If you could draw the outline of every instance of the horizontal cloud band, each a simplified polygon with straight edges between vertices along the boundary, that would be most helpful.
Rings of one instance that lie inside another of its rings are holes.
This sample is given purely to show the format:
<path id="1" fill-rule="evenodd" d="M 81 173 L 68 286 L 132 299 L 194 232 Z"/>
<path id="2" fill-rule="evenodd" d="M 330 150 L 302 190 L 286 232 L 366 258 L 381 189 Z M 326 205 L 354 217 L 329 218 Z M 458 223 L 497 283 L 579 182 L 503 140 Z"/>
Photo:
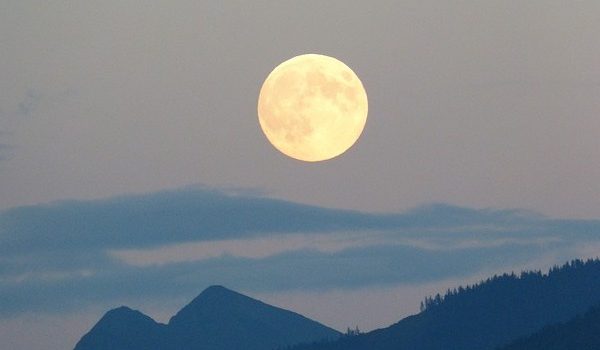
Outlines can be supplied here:
<path id="1" fill-rule="evenodd" d="M 375 214 L 322 208 L 255 196 L 234 194 L 208 189 L 185 190 L 91 201 L 70 201 L 10 209 L 0 213 L 0 316 L 36 311 L 60 312 L 94 304 L 117 302 L 126 298 L 162 298 L 189 297 L 211 284 L 224 284 L 239 290 L 268 291 L 309 289 L 350 288 L 418 283 L 467 275 L 525 263 L 551 253 L 559 261 L 574 257 L 578 244 L 592 245 L 600 242 L 600 221 L 553 220 L 517 210 L 475 210 L 439 204 L 416 209 L 402 214 Z"/>

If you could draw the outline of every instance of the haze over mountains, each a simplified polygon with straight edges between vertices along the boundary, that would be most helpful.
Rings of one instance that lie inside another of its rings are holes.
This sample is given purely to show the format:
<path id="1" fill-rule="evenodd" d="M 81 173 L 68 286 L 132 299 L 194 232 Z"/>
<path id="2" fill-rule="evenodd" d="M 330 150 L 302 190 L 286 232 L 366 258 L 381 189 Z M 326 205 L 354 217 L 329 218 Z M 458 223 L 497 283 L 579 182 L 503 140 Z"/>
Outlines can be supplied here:
<path id="1" fill-rule="evenodd" d="M 503 350 L 550 349 L 541 345 L 548 343 L 550 334 L 561 335 L 562 342 L 556 342 L 558 350 L 587 348 L 569 347 L 569 344 L 596 344 L 599 340 L 596 332 L 600 327 L 600 259 L 585 261 L 576 260 L 552 269 L 546 275 L 539 272 L 524 272 L 519 275 L 512 273 L 490 278 L 476 285 L 450 290 L 445 295 L 425 298 L 421 313 L 406 318 L 389 327 L 358 335 L 341 337 L 339 332 L 292 312 L 277 308 L 219 286 L 210 287 L 175 315 L 166 326 L 139 312 L 123 307 L 109 311 L 78 343 L 74 350 L 140 350 L 144 349 L 167 350 L 227 350 L 231 349 L 266 350 L 289 348 L 296 350 L 389 350 L 393 349 L 436 350 L 494 350 L 507 345 Z"/>

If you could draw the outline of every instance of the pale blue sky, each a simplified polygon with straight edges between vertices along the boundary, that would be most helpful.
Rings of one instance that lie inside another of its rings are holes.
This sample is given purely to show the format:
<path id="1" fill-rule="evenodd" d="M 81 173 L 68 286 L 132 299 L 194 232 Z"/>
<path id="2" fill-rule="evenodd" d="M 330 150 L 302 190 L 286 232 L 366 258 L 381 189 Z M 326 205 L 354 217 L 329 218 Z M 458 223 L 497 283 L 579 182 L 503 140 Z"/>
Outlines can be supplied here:
<path id="1" fill-rule="evenodd" d="M 509 269 L 544 268 L 571 258 L 599 255 L 600 179 L 600 2 L 594 1 L 231 1 L 115 1 L 89 2 L 0 0 L 0 335 L 0 339 L 14 349 L 68 349 L 106 309 L 124 302 L 163 319 L 210 284 L 221 283 L 342 328 L 358 324 L 363 329 L 384 326 L 413 311 L 425 295 Z M 363 136 L 346 154 L 329 162 L 307 164 L 286 158 L 267 143 L 258 124 L 256 109 L 259 88 L 272 67 L 302 52 L 328 54 L 345 62 L 360 76 L 369 97 L 369 117 Z M 355 300 L 372 301 L 371 314 Z M 63 332 L 64 338 L 47 336 Z"/>

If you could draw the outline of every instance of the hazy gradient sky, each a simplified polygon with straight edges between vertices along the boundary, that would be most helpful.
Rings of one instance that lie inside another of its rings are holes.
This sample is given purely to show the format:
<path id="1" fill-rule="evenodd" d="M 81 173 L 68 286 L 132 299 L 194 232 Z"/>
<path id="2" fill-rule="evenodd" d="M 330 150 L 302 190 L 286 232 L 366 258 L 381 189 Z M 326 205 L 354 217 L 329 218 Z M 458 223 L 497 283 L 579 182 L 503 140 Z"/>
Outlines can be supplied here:
<path id="1" fill-rule="evenodd" d="M 164 320 L 209 284 L 221 283 L 341 328 L 358 325 L 363 329 L 385 326 L 414 311 L 425 295 L 505 270 L 548 266 L 575 257 L 598 256 L 600 221 L 600 202 L 600 1 L 216 1 L 0 1 L 0 340 L 11 349 L 68 349 L 109 308 L 125 303 Z M 305 52 L 332 55 L 349 65 L 360 76 L 369 97 L 369 119 L 360 141 L 341 157 L 322 163 L 304 163 L 284 157 L 265 140 L 255 112 L 259 89 L 267 74 L 280 62 Z M 440 205 L 413 210 L 401 215 L 376 215 L 372 212 L 398 213 L 430 202 L 449 203 L 475 210 Z M 478 210 L 488 208 L 522 208 L 545 214 L 546 218 L 522 211 Z M 78 201 L 43 204 L 64 198 Z M 361 212 L 330 210 L 324 208 L 353 209 Z M 262 221 L 251 221 L 257 210 Z"/>
<path id="2" fill-rule="evenodd" d="M 588 218 L 600 217 L 600 50 L 600 4 L 596 1 L 314 1 L 104 1 L 100 3 L 56 1 L 5 1 L 0 1 L 0 131 L 0 206 L 4 208 L 63 198 L 92 198 L 200 184 L 257 188 L 282 198 L 322 205 L 375 211 L 396 211 L 435 201 L 475 207 L 523 207 L 554 216 Z M 347 63 L 361 78 L 369 95 L 370 115 L 363 137 L 346 155 L 322 164 L 304 164 L 284 157 L 268 144 L 257 123 L 256 106 L 259 88 L 271 69 L 285 59 L 308 51 L 332 55 Z"/>

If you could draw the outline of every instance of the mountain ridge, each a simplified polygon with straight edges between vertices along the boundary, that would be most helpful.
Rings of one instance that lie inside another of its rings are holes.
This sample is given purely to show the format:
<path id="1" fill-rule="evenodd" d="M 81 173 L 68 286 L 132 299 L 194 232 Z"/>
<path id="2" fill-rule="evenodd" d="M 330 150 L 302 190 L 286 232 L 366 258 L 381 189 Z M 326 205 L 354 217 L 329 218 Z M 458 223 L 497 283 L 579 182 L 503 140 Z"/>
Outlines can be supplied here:
<path id="1" fill-rule="evenodd" d="M 411 349 L 428 350 L 492 350 L 508 344 L 515 339 L 532 334 L 548 324 L 567 321 L 576 315 L 584 312 L 590 307 L 600 302 L 600 259 L 585 261 L 575 260 L 560 267 L 554 267 L 546 275 L 538 271 L 520 273 L 519 277 L 513 273 L 493 277 L 473 286 L 461 287 L 455 291 L 448 291 L 444 297 L 439 295 L 425 300 L 423 311 L 415 315 L 409 316 L 386 328 L 379 329 L 353 337 L 344 337 L 332 342 L 300 345 L 292 348 L 296 350 L 391 350 Z"/>
<path id="2" fill-rule="evenodd" d="M 305 350 L 391 350 L 413 349 L 426 350 L 496 350 L 520 338 L 527 339 L 549 325 L 567 322 L 595 305 L 600 305 L 600 259 L 576 260 L 552 268 L 547 274 L 536 271 L 496 275 L 476 284 L 448 291 L 444 296 L 438 295 L 425 299 L 420 313 L 407 317 L 388 327 L 357 335 L 339 337 L 340 333 L 296 313 L 269 305 L 221 286 L 210 286 L 172 317 L 167 325 L 157 323 L 148 316 L 124 306 L 109 311 L 76 346 L 75 350 L 232 350 L 236 349 L 255 350 L 284 349 Z M 109 346 L 104 338 L 94 344 L 94 336 L 108 336 Z M 133 336 L 127 337 L 129 331 Z"/>
<path id="3" fill-rule="evenodd" d="M 569 350 L 573 349 L 582 350 L 595 350 L 600 349 L 600 304 L 591 308 L 584 314 L 576 317 L 564 323 L 553 324 L 545 327 L 539 331 L 528 336 L 517 339 L 507 346 L 497 350 Z"/>
<path id="4" fill-rule="evenodd" d="M 166 332 L 166 325 L 158 323 L 148 316 L 138 311 L 125 306 L 123 306 L 110 310 L 97 322 L 89 332 L 82 337 L 75 347 L 76 350 L 83 349 L 150 349 L 162 343 Z"/>
<path id="5" fill-rule="evenodd" d="M 341 333 L 294 312 L 273 306 L 220 286 L 210 286 L 173 316 L 166 325 L 157 322 L 140 312 L 123 306 L 108 311 L 88 333 L 84 335 L 76 345 L 74 350 L 191 350 L 195 349 L 210 350 L 233 350 L 242 348 L 248 350 L 268 350 L 310 341 L 337 338 Z"/>

